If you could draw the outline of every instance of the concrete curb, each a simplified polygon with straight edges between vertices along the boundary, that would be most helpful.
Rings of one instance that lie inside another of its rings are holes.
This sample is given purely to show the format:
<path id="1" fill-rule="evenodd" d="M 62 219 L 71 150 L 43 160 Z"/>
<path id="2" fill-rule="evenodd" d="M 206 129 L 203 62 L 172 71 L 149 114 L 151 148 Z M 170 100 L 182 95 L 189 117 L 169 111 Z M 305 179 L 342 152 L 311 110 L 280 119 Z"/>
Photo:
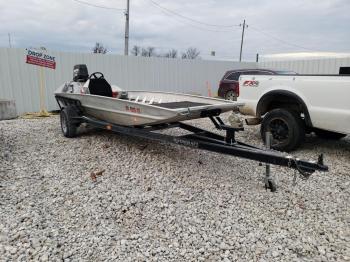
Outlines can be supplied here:
<path id="1" fill-rule="evenodd" d="M 16 105 L 14 100 L 8 100 L 0 99 L 0 120 L 4 120 L 13 119 L 17 117 L 18 116 L 17 114 Z"/>

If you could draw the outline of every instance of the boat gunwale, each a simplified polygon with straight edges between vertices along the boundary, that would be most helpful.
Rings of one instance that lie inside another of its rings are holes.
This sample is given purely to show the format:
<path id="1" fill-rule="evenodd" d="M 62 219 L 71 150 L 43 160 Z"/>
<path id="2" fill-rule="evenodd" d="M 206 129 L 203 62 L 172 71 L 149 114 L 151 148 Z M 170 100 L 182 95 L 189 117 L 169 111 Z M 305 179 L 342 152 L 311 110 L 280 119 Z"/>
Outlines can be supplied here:
<path id="1" fill-rule="evenodd" d="M 130 103 L 136 105 L 140 105 L 170 112 L 175 112 L 180 114 L 184 112 L 188 112 L 190 108 L 194 109 L 197 111 L 213 108 L 220 106 L 226 108 L 230 106 L 237 107 L 245 105 L 242 103 L 220 99 L 202 96 L 188 94 L 169 92 L 155 91 L 133 90 L 132 90 L 126 92 L 135 92 L 154 93 L 161 94 L 178 95 L 186 97 L 190 97 L 203 99 L 208 100 L 213 100 L 219 102 L 223 102 L 219 104 L 213 104 L 198 106 L 189 107 L 172 109 L 158 106 L 155 104 L 149 104 L 123 99 L 111 97 L 101 96 L 88 94 L 70 93 L 65 93 L 61 92 L 59 93 L 55 93 L 55 96 L 65 95 L 96 97 L 102 98 L 104 99 L 108 99 L 112 101 L 122 101 L 125 103 Z"/>

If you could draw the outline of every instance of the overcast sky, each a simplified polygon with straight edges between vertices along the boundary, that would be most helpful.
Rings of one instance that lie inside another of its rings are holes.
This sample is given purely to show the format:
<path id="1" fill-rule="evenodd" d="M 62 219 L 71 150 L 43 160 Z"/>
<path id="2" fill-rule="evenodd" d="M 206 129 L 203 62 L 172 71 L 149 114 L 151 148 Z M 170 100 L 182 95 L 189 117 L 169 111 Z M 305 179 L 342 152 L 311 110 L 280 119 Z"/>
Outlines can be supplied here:
<path id="1" fill-rule="evenodd" d="M 133 45 L 146 46 L 154 46 L 159 53 L 165 52 L 173 47 L 181 52 L 188 47 L 197 47 L 201 52 L 202 58 L 207 59 L 211 51 L 216 51 L 216 59 L 238 59 L 242 27 L 237 26 L 246 19 L 248 26 L 246 33 L 243 54 L 243 60 L 253 60 L 256 53 L 265 54 L 306 51 L 350 52 L 350 0 L 295 0 L 291 1 L 271 0 L 223 0 L 219 1 L 209 0 L 130 0 L 131 5 L 130 18 L 130 49 Z M 27 47 L 44 46 L 48 49 L 63 51 L 69 51 L 90 52 L 95 42 L 100 42 L 106 46 L 111 53 L 123 54 L 124 45 L 124 31 L 125 17 L 123 11 L 96 8 L 78 3 L 73 0 L 0 0 L 0 46 L 9 46 L 7 33 L 11 33 L 12 47 Z M 127 0 L 81 0 L 92 4 L 115 8 L 125 8 Z M 152 1 L 169 10 L 178 14 L 177 16 L 155 5 Z"/>

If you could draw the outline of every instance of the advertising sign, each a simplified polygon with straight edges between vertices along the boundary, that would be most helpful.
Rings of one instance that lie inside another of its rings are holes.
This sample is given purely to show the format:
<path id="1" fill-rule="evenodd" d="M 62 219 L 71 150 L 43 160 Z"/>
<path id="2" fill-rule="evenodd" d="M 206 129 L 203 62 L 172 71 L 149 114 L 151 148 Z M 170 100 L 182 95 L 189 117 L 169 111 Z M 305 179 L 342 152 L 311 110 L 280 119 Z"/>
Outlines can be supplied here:
<path id="1" fill-rule="evenodd" d="M 28 49 L 27 52 L 26 59 L 26 63 L 35 65 L 43 67 L 46 67 L 51 69 L 55 69 L 56 68 L 56 64 L 55 57 L 44 53 L 39 51 L 36 51 Z"/>

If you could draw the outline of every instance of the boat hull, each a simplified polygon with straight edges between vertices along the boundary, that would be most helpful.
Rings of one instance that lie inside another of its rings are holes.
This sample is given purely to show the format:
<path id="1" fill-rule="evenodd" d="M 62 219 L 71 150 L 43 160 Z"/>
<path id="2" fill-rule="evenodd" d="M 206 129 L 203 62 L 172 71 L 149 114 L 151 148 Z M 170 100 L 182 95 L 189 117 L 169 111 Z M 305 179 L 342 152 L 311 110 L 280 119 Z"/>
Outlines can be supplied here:
<path id="1" fill-rule="evenodd" d="M 157 102 L 150 104 L 146 102 L 131 100 L 126 100 L 100 96 L 86 94 L 68 93 L 56 93 L 55 95 L 58 100 L 66 98 L 72 100 L 79 101 L 83 109 L 84 114 L 111 123 L 126 126 L 137 126 L 152 125 L 164 123 L 183 121 L 202 117 L 204 111 L 217 110 L 221 113 L 232 110 L 241 105 L 239 103 L 222 100 L 189 95 L 176 94 L 159 92 L 128 91 L 130 96 L 147 98 L 147 96 Z M 162 107 L 163 103 L 159 103 L 161 99 L 165 102 L 191 101 L 201 105 L 184 108 L 176 108 Z"/>

